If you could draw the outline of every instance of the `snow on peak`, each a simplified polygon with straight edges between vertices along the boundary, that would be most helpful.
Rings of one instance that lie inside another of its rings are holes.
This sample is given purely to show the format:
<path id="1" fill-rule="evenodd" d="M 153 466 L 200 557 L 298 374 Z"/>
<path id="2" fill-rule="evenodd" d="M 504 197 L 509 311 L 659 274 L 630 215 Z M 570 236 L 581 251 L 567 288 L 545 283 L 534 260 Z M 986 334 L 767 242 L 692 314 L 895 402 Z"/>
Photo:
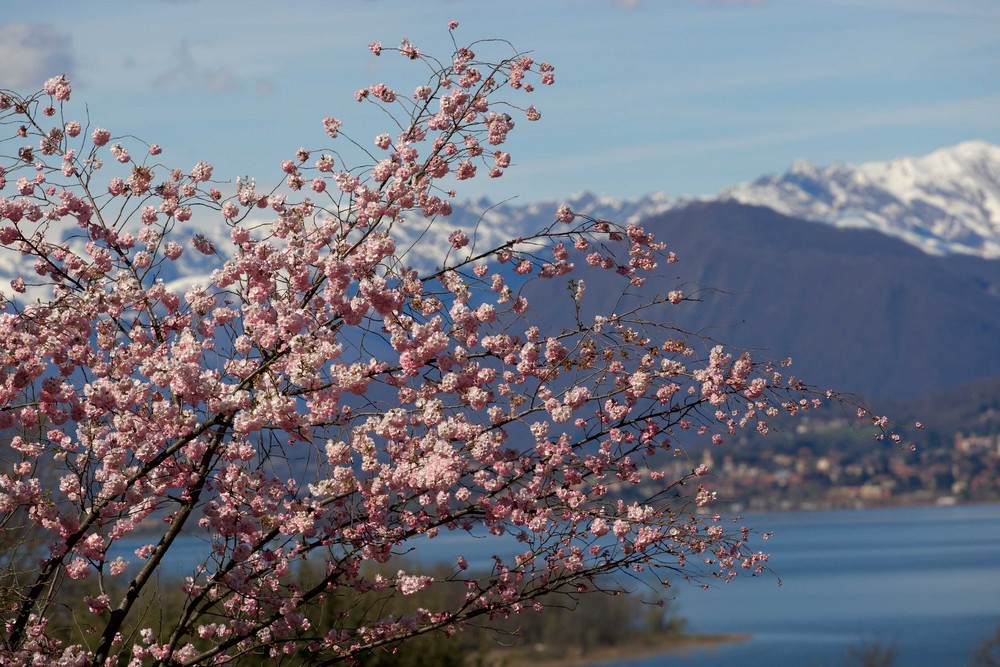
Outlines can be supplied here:
<path id="1" fill-rule="evenodd" d="M 717 199 L 766 206 L 787 215 L 843 226 L 871 228 L 906 241 L 931 254 L 963 253 L 994 259 L 1000 258 L 1000 147 L 981 141 L 969 141 L 916 158 L 906 157 L 886 162 L 873 162 L 856 165 L 840 163 L 819 167 L 800 159 L 782 176 L 769 176 L 723 190 Z"/>

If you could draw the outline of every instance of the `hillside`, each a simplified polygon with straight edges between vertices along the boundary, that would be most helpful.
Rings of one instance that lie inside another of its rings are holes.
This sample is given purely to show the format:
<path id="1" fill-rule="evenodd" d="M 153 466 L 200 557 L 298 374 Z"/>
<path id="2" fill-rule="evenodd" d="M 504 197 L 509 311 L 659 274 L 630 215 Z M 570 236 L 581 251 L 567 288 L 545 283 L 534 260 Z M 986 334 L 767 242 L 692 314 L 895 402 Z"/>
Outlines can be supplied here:
<path id="1" fill-rule="evenodd" d="M 662 266 L 660 278 L 649 281 L 632 302 L 679 287 L 695 300 L 658 306 L 646 315 L 735 346 L 757 349 L 763 356 L 793 357 L 795 374 L 811 383 L 875 397 L 911 399 L 966 382 L 1000 375 L 1000 262 L 967 256 L 959 258 L 929 255 L 904 242 L 869 230 L 843 229 L 786 217 L 769 209 L 730 202 L 704 202 L 673 210 L 646 221 L 647 227 L 680 256 L 680 263 Z M 536 284 L 553 322 L 570 316 L 572 307 L 565 295 L 565 285 L 554 282 Z M 590 303 L 605 303 L 619 295 L 621 284 L 584 271 Z"/>

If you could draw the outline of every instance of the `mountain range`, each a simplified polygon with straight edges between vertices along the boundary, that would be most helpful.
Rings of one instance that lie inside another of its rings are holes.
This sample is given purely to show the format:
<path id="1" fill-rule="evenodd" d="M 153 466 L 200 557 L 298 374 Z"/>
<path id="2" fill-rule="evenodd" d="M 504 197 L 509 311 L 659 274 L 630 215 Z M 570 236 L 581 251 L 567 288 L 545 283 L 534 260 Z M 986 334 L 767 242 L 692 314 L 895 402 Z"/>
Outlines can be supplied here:
<path id="1" fill-rule="evenodd" d="M 659 276 L 618 306 L 621 310 L 673 289 L 681 289 L 690 298 L 676 305 L 663 303 L 645 312 L 644 317 L 706 338 L 706 347 L 717 341 L 772 359 L 794 358 L 793 374 L 817 386 L 860 393 L 869 398 L 913 399 L 969 382 L 1000 376 L 1000 261 L 965 255 L 930 255 L 900 240 L 871 230 L 844 228 L 788 217 L 770 209 L 729 201 L 696 202 L 646 219 L 645 226 L 677 253 L 681 261 L 660 267 Z M 533 283 L 536 301 L 545 303 L 546 317 L 558 322 L 573 317 L 573 309 L 565 285 L 550 280 Z M 573 276 L 587 281 L 587 299 L 595 304 L 615 303 L 622 290 L 621 282 L 580 266 Z"/>
<path id="2" fill-rule="evenodd" d="M 1000 375 L 1000 147 L 973 140 L 920 157 L 876 163 L 817 166 L 799 161 L 784 173 L 727 188 L 714 197 L 672 198 L 660 193 L 628 201 L 584 192 L 565 202 L 495 203 L 482 199 L 456 204 L 453 216 L 430 224 L 414 221 L 394 227 L 398 251 L 418 268 L 442 263 L 452 229 L 464 229 L 481 249 L 493 247 L 551 225 L 558 205 L 567 202 L 576 213 L 621 222 L 642 222 L 682 258 L 678 264 L 664 265 L 645 290 L 665 292 L 679 287 L 697 298 L 652 314 L 687 330 L 776 357 L 794 356 L 796 373 L 811 382 L 892 399 L 909 399 Z M 169 283 L 205 282 L 216 261 L 189 250 L 162 277 Z M 225 224 L 199 222 L 197 217 L 175 228 L 175 239 L 204 234 L 224 252 L 231 248 Z M 565 283 L 537 287 L 552 290 L 545 315 L 554 323 L 568 315 Z M 4 282 L 17 275 L 32 276 L 31 266 L 13 252 L 0 254 L 0 275 Z M 615 281 L 588 280 L 588 302 L 614 299 Z"/>
<path id="3" fill-rule="evenodd" d="M 920 157 L 857 165 L 841 164 L 820 167 L 798 160 L 783 176 L 768 176 L 723 190 L 717 199 L 767 207 L 792 217 L 829 223 L 839 227 L 870 229 L 899 238 L 931 254 L 967 254 L 993 259 L 1000 259 L 1000 147 L 979 141 L 970 141 Z"/>
<path id="4" fill-rule="evenodd" d="M 645 286 L 643 296 L 680 287 L 699 299 L 675 307 L 665 304 L 648 315 L 714 339 L 776 357 L 793 356 L 795 374 L 815 384 L 858 392 L 870 398 L 912 399 L 1000 376 L 1000 147 L 972 140 L 922 157 L 856 165 L 842 163 L 821 167 L 799 160 L 787 172 L 727 188 L 714 197 L 672 198 L 660 193 L 629 201 L 584 192 L 566 201 L 576 213 L 622 222 L 641 222 L 680 256 L 681 262 L 663 268 L 661 278 Z M 448 224 L 478 231 L 492 243 L 515 237 L 552 222 L 558 202 L 540 202 L 522 206 L 478 200 L 458 208 Z M 546 317 L 557 321 L 571 314 L 564 284 L 538 285 L 546 304 Z M 588 280 L 588 294 L 592 302 L 612 303 L 620 288 L 612 280 Z M 436 232 L 445 238 L 447 226 Z"/>
<path id="5" fill-rule="evenodd" d="M 477 222 L 490 239 L 512 238 L 552 221 L 557 205 L 567 202 L 576 213 L 622 222 L 634 222 L 697 203 L 728 201 L 769 208 L 790 217 L 825 223 L 841 228 L 871 229 L 900 239 L 931 255 L 961 254 L 1000 260 L 1000 147 L 981 141 L 969 141 L 916 158 L 906 157 L 887 162 L 817 166 L 803 160 L 796 161 L 783 175 L 770 175 L 725 189 L 715 196 L 671 198 L 660 192 L 630 201 L 589 193 L 578 194 L 565 202 L 539 202 L 520 206 L 509 203 L 495 204 L 484 198 L 458 206 L 449 223 L 467 228 Z"/>

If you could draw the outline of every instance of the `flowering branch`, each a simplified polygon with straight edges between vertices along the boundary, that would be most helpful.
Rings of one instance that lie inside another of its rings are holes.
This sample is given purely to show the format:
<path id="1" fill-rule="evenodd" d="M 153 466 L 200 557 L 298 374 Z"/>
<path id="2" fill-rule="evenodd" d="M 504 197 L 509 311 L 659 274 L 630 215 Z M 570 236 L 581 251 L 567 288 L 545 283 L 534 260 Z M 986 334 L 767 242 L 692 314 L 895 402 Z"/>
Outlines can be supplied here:
<path id="1" fill-rule="evenodd" d="M 623 313 L 583 316 L 586 284 L 572 273 L 580 262 L 629 287 L 642 285 L 658 263 L 677 260 L 647 229 L 581 217 L 561 206 L 548 228 L 492 248 L 477 249 L 478 230 L 454 229 L 436 267 L 396 246 L 404 230 L 442 224 L 451 211 L 452 180 L 502 176 L 512 159 L 502 148 L 515 125 L 509 96 L 554 83 L 553 67 L 520 53 L 482 61 L 473 49 L 510 45 L 493 41 L 456 48 L 450 61 L 438 62 L 405 41 L 395 50 L 372 45 L 375 56 L 392 52 L 430 67 L 431 77 L 408 96 L 378 82 L 354 96 L 385 111 L 394 126 L 363 150 L 366 167 L 349 167 L 340 153 L 300 149 L 281 165 L 284 184 L 264 194 L 249 177 L 223 193 L 206 161 L 186 171 L 159 164 L 160 146 L 136 147 L 107 130 L 64 119 L 72 89 L 65 77 L 51 78 L 37 96 L 0 93 L 0 124 L 13 132 L 0 171 L 0 198 L 0 245 L 24 267 L 0 313 L 0 428 L 13 430 L 0 479 L 0 522 L 25 515 L 48 545 L 17 602 L 2 612 L 6 631 L 0 653 L 5 664 L 220 664 L 250 651 L 309 652 L 322 660 L 347 660 L 425 633 L 535 609 L 552 592 L 595 590 L 599 574 L 649 570 L 694 578 L 763 572 L 768 558 L 747 547 L 748 532 L 729 533 L 705 509 L 713 500 L 702 465 L 680 479 L 666 479 L 665 465 L 695 436 L 717 443 L 745 428 L 767 433 L 769 417 L 812 409 L 822 400 L 776 367 L 716 347 L 699 360 L 690 334 L 643 318 L 646 306 L 687 299 L 679 289 Z M 378 591 L 404 596 L 451 583 L 466 587 L 458 605 L 357 625 L 344 612 L 317 624 L 309 610 L 340 596 Z M 446 579 L 401 570 L 388 578 L 370 569 L 446 531 L 499 539 L 487 571 L 473 569 L 461 552 Z M 180 540 L 197 537 L 206 545 L 202 566 L 186 573 L 185 599 L 173 623 L 149 628 L 137 604 Z M 50 606 L 67 582 L 94 577 L 99 586 L 82 601 L 96 644 L 74 641 L 50 625 Z M 576 321 L 554 324 L 532 303 L 527 286 L 533 280 L 568 280 Z M 147 545 L 125 558 L 115 544 L 154 529 Z M 316 580 L 304 584 L 292 576 L 303 562 L 324 564 Z M 329 141 L 342 138 L 342 122 L 330 116 L 322 121 Z M 529 122 L 541 116 L 530 104 L 521 112 Z M 42 469 L 58 481 L 41 485 Z"/>

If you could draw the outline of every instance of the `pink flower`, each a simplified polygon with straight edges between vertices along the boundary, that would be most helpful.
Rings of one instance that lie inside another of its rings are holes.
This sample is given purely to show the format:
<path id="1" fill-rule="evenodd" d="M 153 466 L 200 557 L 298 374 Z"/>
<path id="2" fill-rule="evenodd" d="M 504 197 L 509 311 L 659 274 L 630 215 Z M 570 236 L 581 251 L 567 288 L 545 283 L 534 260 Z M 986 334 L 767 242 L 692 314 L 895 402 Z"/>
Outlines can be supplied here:
<path id="1" fill-rule="evenodd" d="M 231 202 L 225 202 L 222 206 L 221 211 L 225 219 L 230 220 L 234 219 L 239 213 L 239 207 L 235 203 Z"/>
<path id="2" fill-rule="evenodd" d="M 109 182 L 108 187 L 108 192 L 114 196 L 119 196 L 125 193 L 127 189 L 124 180 L 116 177 Z"/>
<path id="3" fill-rule="evenodd" d="M 118 162 L 123 163 L 128 163 L 131 159 L 127 149 L 116 143 L 109 149 Z"/>
<path id="4" fill-rule="evenodd" d="M 476 166 L 469 161 L 465 161 L 461 162 L 455 172 L 455 176 L 457 180 L 466 180 L 474 177 L 476 172 Z"/>
<path id="5" fill-rule="evenodd" d="M 403 39 L 399 48 L 400 54 L 412 60 L 416 59 L 421 55 L 417 48 L 412 45 L 407 39 Z"/>
<path id="6" fill-rule="evenodd" d="M 88 562 L 81 558 L 74 558 L 70 563 L 65 566 L 67 576 L 71 579 L 77 580 L 87 578 L 90 573 L 90 566 Z"/>
<path id="7" fill-rule="evenodd" d="M 61 101 L 69 101 L 72 89 L 70 82 L 66 79 L 64 75 L 60 75 L 51 78 L 46 81 L 43 88 L 46 93 Z"/>
<path id="8" fill-rule="evenodd" d="M 109 564 L 109 570 L 112 575 L 117 576 L 125 572 L 129 564 L 129 563 L 120 556 Z"/>
<path id="9" fill-rule="evenodd" d="M 337 138 L 342 121 L 333 117 L 327 117 L 323 119 L 324 129 L 331 138 Z"/>
<path id="10" fill-rule="evenodd" d="M 175 241 L 168 241 L 164 247 L 164 253 L 167 258 L 171 260 L 175 260 L 179 258 L 183 252 L 183 247 Z"/>
<path id="11" fill-rule="evenodd" d="M 110 597 L 106 594 L 102 594 L 97 596 L 92 596 L 88 595 L 84 597 L 85 602 L 87 605 L 90 612 L 96 615 L 103 614 L 110 606 Z"/>
<path id="12" fill-rule="evenodd" d="M 396 589 L 404 596 L 412 595 L 422 590 L 428 586 L 434 581 L 433 577 L 416 575 L 407 575 L 404 570 L 399 570 L 396 579 Z"/>
<path id="13" fill-rule="evenodd" d="M 101 147 L 107 144 L 111 136 L 108 130 L 101 128 L 96 128 L 92 133 L 92 141 L 95 146 Z"/>
<path id="14" fill-rule="evenodd" d="M 211 255 L 215 254 L 216 250 L 215 244 L 210 241 L 203 234 L 195 234 L 191 241 L 192 245 L 200 252 L 205 255 Z"/>
<path id="15" fill-rule="evenodd" d="M 211 179 L 213 171 L 212 165 L 202 161 L 196 164 L 192 169 L 190 173 L 191 179 L 196 182 L 205 182 Z"/>

